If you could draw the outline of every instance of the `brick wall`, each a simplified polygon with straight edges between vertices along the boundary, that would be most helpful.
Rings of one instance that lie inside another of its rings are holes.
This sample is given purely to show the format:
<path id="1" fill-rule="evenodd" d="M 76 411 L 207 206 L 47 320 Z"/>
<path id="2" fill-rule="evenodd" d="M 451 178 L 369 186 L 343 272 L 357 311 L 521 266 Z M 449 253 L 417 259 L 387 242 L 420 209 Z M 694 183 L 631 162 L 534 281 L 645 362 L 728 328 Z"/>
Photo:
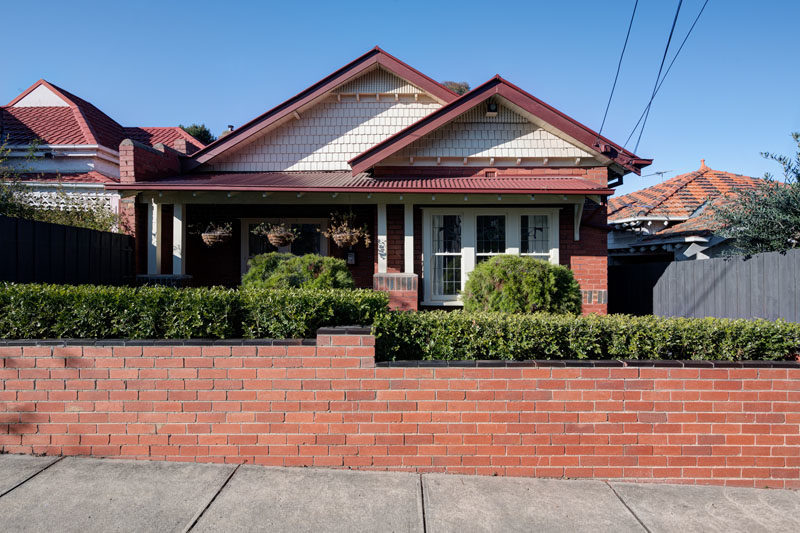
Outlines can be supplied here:
<path id="1" fill-rule="evenodd" d="M 119 149 L 120 167 L 120 182 L 127 183 L 138 181 L 145 181 L 179 174 L 181 170 L 180 154 L 176 151 L 159 143 L 152 147 L 130 139 L 126 139 L 121 142 Z"/>
<path id="2" fill-rule="evenodd" d="M 586 202 L 582 216 L 580 230 L 580 240 L 574 241 L 574 212 L 572 207 L 561 209 L 559 224 L 560 242 L 559 259 L 561 264 L 570 268 L 581 287 L 584 314 L 593 313 L 606 314 L 608 294 L 607 263 L 607 237 L 606 220 L 607 206 Z"/>
<path id="3" fill-rule="evenodd" d="M 373 358 L 374 339 L 362 330 L 320 330 L 315 345 L 305 341 L 219 345 L 36 345 L 0 347 L 0 452 L 105 456 L 166 460 L 433 471 L 471 474 L 618 479 L 746 486 L 800 488 L 800 366 L 793 363 L 721 365 L 672 362 L 636 365 L 611 362 L 573 366 L 563 363 L 492 364 L 485 366 L 376 366 Z"/>

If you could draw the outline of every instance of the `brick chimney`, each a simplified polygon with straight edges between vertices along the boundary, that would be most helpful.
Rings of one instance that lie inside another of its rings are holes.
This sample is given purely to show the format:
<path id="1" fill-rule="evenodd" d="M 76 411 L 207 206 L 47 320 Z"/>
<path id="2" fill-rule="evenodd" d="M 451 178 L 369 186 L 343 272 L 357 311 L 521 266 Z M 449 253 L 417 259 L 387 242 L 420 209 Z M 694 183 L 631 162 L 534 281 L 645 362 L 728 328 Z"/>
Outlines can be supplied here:
<path id="1" fill-rule="evenodd" d="M 189 148 L 190 146 L 186 139 L 178 138 L 173 141 L 173 149 L 185 155 L 189 155 Z"/>

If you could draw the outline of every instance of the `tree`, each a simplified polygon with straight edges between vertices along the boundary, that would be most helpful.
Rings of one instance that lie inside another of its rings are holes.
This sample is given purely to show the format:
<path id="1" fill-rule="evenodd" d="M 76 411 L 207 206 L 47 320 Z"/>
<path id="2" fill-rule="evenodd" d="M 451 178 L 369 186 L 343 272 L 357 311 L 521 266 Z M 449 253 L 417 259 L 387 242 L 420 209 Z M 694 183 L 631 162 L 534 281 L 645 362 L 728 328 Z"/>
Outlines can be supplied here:
<path id="1" fill-rule="evenodd" d="M 216 140 L 216 137 L 211 133 L 210 129 L 205 126 L 205 124 L 200 124 L 194 123 L 188 126 L 180 125 L 180 128 L 199 141 L 204 144 L 209 144 Z"/>
<path id="2" fill-rule="evenodd" d="M 470 86 L 467 82 L 461 81 L 463 82 L 449 81 L 445 81 L 441 84 L 453 91 L 459 95 L 463 95 L 470 90 Z"/>
<path id="3" fill-rule="evenodd" d="M 723 236 L 733 239 L 733 252 L 748 256 L 759 253 L 776 251 L 784 253 L 788 250 L 800 247 L 800 132 L 794 132 L 792 136 L 798 147 L 798 152 L 794 157 L 765 153 L 761 155 L 782 165 L 784 176 L 784 182 L 777 181 L 771 174 L 767 173 L 764 180 L 752 189 L 735 191 L 735 196 L 726 199 L 714 207 L 713 217 L 721 227 L 719 233 Z"/>

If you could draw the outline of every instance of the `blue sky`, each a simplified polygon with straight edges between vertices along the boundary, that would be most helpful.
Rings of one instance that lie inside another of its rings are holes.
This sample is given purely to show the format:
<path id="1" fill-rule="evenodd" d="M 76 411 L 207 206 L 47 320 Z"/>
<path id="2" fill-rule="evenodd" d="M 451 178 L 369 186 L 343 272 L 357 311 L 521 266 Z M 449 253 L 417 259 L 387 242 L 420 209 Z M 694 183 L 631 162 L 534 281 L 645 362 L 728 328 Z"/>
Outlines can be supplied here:
<path id="1" fill-rule="evenodd" d="M 0 76 L 0 100 L 6 102 L 42 77 L 92 102 L 124 125 L 164 126 L 204 121 L 216 135 L 228 124 L 241 125 L 377 45 L 437 80 L 465 80 L 475 87 L 497 73 L 590 127 L 599 129 L 634 0 L 582 1 L 472 2 L 403 1 L 337 2 L 83 2 L 39 1 L 34 12 L 24 1 L 4 5 L 3 41 L 13 44 L 14 62 L 7 62 Z M 800 72 L 795 41 L 800 1 L 755 2 L 742 0 L 711 0 L 655 101 L 637 155 L 654 158 L 654 164 L 642 173 L 670 170 L 666 177 L 698 168 L 702 157 L 713 168 L 757 176 L 780 170 L 758 154 L 763 150 L 794 154 L 790 131 L 800 130 Z M 641 0 L 604 134 L 617 143 L 624 143 L 650 96 L 678 0 Z M 704 0 L 684 0 L 674 39 L 676 49 Z M 628 176 L 620 192 L 627 192 L 659 182 L 660 176 Z"/>

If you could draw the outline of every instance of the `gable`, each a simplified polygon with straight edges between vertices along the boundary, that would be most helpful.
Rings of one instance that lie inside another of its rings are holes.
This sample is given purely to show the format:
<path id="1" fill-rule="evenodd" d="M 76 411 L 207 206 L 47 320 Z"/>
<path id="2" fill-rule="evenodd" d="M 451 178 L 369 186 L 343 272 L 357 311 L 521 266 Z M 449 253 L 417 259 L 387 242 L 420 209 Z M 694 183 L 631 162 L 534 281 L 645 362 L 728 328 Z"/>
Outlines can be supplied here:
<path id="1" fill-rule="evenodd" d="M 44 85 L 39 85 L 23 97 L 13 104 L 13 107 L 69 107 L 69 104 L 49 88 Z"/>
<path id="2" fill-rule="evenodd" d="M 497 116 L 487 116 L 483 105 L 478 105 L 455 119 L 411 143 L 383 163 L 387 165 L 400 165 L 433 160 L 439 164 L 474 165 L 485 165 L 488 159 L 494 159 L 496 165 L 513 165 L 531 163 L 540 163 L 544 159 L 570 159 L 574 165 L 575 158 L 592 158 L 592 154 L 560 138 L 503 105 L 499 105 Z"/>
<path id="3" fill-rule="evenodd" d="M 351 170 L 347 161 L 441 107 L 440 103 L 420 88 L 379 67 L 334 89 L 316 105 L 296 113 L 275 127 L 228 151 L 213 159 L 209 166 L 216 171 L 322 171 Z"/>

